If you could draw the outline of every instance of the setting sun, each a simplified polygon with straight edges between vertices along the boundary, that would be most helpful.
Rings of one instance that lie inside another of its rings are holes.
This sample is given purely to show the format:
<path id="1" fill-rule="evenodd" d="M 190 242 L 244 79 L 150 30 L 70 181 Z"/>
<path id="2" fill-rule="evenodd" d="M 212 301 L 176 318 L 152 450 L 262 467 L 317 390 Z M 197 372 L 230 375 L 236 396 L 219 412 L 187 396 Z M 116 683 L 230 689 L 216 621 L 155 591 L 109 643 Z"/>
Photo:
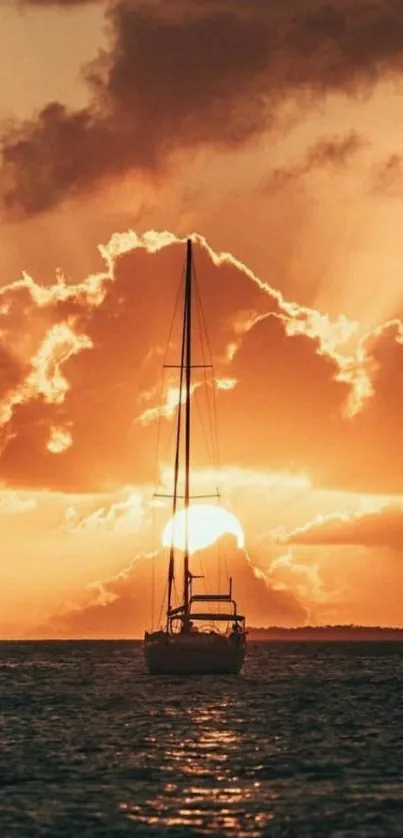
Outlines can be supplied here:
<path id="1" fill-rule="evenodd" d="M 193 552 L 210 546 L 221 536 L 228 533 L 232 534 L 236 537 L 238 547 L 244 547 L 244 534 L 240 523 L 236 516 L 221 506 L 210 504 L 196 504 L 189 507 L 189 551 Z M 177 549 L 183 550 L 185 545 L 185 532 L 186 514 L 183 508 L 172 518 L 168 522 L 164 529 L 162 536 L 162 543 L 164 547 L 168 547 L 173 543 Z"/>

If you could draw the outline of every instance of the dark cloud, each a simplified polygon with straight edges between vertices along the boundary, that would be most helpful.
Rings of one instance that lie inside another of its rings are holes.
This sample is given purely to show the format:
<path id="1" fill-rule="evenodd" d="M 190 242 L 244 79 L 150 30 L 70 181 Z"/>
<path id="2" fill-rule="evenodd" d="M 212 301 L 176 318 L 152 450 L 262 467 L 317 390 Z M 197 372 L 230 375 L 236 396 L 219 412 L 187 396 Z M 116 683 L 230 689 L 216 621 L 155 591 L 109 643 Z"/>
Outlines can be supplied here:
<path id="1" fill-rule="evenodd" d="M 303 158 L 293 166 L 275 168 L 264 183 L 263 188 L 270 190 L 274 188 L 280 188 L 308 174 L 314 170 L 323 169 L 333 169 L 346 167 L 351 160 L 366 144 L 365 140 L 354 132 L 351 132 L 345 136 L 339 137 L 324 137 L 308 148 Z"/>
<path id="2" fill-rule="evenodd" d="M 372 181 L 370 187 L 372 193 L 384 195 L 401 200 L 403 193 L 403 159 L 401 154 L 397 153 L 392 153 L 374 168 L 372 174 Z"/>
<path id="3" fill-rule="evenodd" d="M 44 8 L 57 7 L 69 9 L 87 5 L 93 5 L 97 3 L 105 2 L 105 0 L 17 0 L 17 4 L 22 7 L 35 7 Z"/>
<path id="4" fill-rule="evenodd" d="M 2 139 L 1 195 L 8 215 L 16 218 L 44 211 L 70 196 L 96 185 L 101 179 L 132 170 L 161 173 L 169 160 L 178 164 L 178 157 L 171 153 L 209 144 L 233 149 L 274 123 L 285 100 L 303 101 L 305 109 L 328 93 L 341 91 L 353 96 L 371 90 L 378 81 L 403 71 L 403 8 L 400 0 L 337 0 L 319 5 L 316 0 L 294 0 L 267 2 L 261 0 L 181 3 L 133 2 L 120 0 L 109 8 L 110 47 L 85 72 L 91 95 L 89 107 L 74 112 L 57 103 L 49 103 L 35 119 L 8 128 Z"/>

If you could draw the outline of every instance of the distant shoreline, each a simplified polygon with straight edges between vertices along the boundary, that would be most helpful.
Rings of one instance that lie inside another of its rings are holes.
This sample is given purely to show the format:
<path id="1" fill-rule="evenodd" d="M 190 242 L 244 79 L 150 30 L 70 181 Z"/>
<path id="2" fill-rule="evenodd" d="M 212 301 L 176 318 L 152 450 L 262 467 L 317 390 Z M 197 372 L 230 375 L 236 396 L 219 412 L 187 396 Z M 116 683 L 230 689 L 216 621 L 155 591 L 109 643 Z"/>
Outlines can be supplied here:
<path id="1" fill-rule="evenodd" d="M 265 641 L 269 640 L 276 641 L 336 641 L 382 641 L 403 642 L 403 628 L 397 628 L 339 625 L 341 626 L 314 626 L 287 628 L 277 626 L 262 628 L 249 627 L 248 632 L 248 638 L 253 641 Z"/>

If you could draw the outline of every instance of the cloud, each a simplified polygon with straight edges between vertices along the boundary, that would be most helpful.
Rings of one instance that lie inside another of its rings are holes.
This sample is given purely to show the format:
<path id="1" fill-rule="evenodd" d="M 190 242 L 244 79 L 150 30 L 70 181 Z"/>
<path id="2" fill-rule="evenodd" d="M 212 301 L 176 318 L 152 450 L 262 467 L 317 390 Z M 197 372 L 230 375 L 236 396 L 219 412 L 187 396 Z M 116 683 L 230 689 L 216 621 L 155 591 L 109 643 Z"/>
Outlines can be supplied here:
<path id="1" fill-rule="evenodd" d="M 340 378 L 341 369 L 336 357 L 324 350 L 319 339 L 303 334 L 288 334 L 282 321 L 275 317 L 268 316 L 263 318 L 248 332 L 231 366 L 232 374 L 241 384 L 227 394 L 222 406 L 223 422 L 226 432 L 220 450 L 226 461 L 230 461 L 230 452 L 248 449 L 248 462 L 259 468 L 292 471 L 299 469 L 310 476 L 315 485 L 329 478 L 329 468 L 349 428 L 349 422 L 343 422 L 342 415 L 351 391 L 350 386 Z M 236 415 L 236 421 L 229 418 Z"/>
<path id="2" fill-rule="evenodd" d="M 381 508 L 364 514 L 356 513 L 357 514 L 347 513 L 343 515 L 333 515 L 322 518 L 295 530 L 287 534 L 283 539 L 286 543 L 304 545 L 350 546 L 355 545 L 364 546 L 373 549 L 385 547 L 395 551 L 401 551 L 403 544 L 403 507 L 401 503 L 385 505 Z"/>
<path id="3" fill-rule="evenodd" d="M 267 570 L 267 578 L 272 586 L 280 590 L 291 590 L 305 609 L 307 614 L 306 623 L 315 624 L 328 612 L 347 595 L 343 584 L 342 588 L 340 583 L 329 582 L 323 572 L 325 562 L 317 552 L 310 556 L 294 555 L 299 551 L 288 550 L 270 560 Z"/>
<path id="4" fill-rule="evenodd" d="M 151 586 L 152 564 L 154 560 L 155 598 L 154 625 L 160 625 L 165 619 L 163 608 L 158 616 L 163 599 L 166 577 L 166 553 L 162 551 L 154 555 L 144 554 L 134 559 L 128 567 L 109 580 L 95 583 L 89 587 L 87 600 L 83 605 L 63 607 L 44 624 L 32 633 L 36 636 L 91 637 L 130 637 L 142 635 L 145 626 L 151 625 Z M 201 573 L 206 577 L 201 589 L 211 590 L 217 583 L 217 550 L 226 561 L 228 573 L 233 577 L 233 589 L 240 613 L 246 612 L 249 625 L 264 625 L 271 623 L 286 625 L 297 625 L 305 622 L 306 612 L 290 590 L 277 590 L 269 584 L 263 573 L 254 569 L 245 551 L 237 548 L 235 538 L 225 535 L 216 545 L 202 552 L 193 554 L 192 569 L 194 573 Z M 177 571 L 177 584 L 180 588 L 180 567 Z M 221 587 L 223 586 L 224 565 L 222 569 Z"/>
<path id="5" fill-rule="evenodd" d="M 302 160 L 292 166 L 284 166 L 273 169 L 262 187 L 266 190 L 280 189 L 310 173 L 314 170 L 323 169 L 327 170 L 341 167 L 344 168 L 359 151 L 365 147 L 366 142 L 353 131 L 343 137 L 322 137 L 314 144 L 308 148 Z"/>
<path id="6" fill-rule="evenodd" d="M 0 290 L 1 321 L 0 362 L 4 368 L 0 386 L 0 469 L 6 486 L 70 491 L 111 492 L 128 485 L 154 482 L 158 416 L 160 420 L 162 468 L 171 461 L 172 417 L 178 386 L 176 370 L 166 370 L 161 390 L 161 373 L 169 327 L 167 313 L 173 311 L 184 264 L 184 242 L 171 234 L 150 232 L 141 237 L 132 232 L 114 236 L 102 250 L 106 270 L 75 284 L 59 275 L 54 285 L 42 286 L 27 275 Z M 290 303 L 229 254 L 216 254 L 204 239 L 194 236 L 195 266 L 204 306 L 215 369 L 209 380 L 201 373 L 193 388 L 194 469 L 212 466 L 203 423 L 214 390 L 219 414 L 220 460 L 223 465 L 305 476 L 313 485 L 358 491 L 401 492 L 401 481 L 395 463 L 402 444 L 403 399 L 398 385 L 403 365 L 403 325 L 396 319 L 368 333 L 348 355 L 345 343 L 351 343 L 356 325 L 342 317 L 334 323 L 319 312 Z M 164 362 L 177 362 L 180 310 L 173 322 L 172 346 Z M 195 361 L 203 361 L 199 332 L 195 334 Z"/>
<path id="7" fill-rule="evenodd" d="M 403 541 L 403 507 L 401 499 L 381 504 L 380 497 L 371 509 L 370 504 L 360 512 L 347 511 L 325 516 L 319 516 L 306 525 L 289 530 L 281 540 L 292 547 L 293 563 L 318 565 L 320 569 L 319 579 L 323 581 L 324 599 L 313 601 L 312 613 L 308 603 L 304 601 L 309 613 L 315 614 L 317 622 L 352 622 L 364 624 L 401 625 L 401 609 L 400 594 L 403 576 L 403 566 L 401 560 Z M 302 591 L 296 586 L 296 593 L 300 595 Z"/>
<path id="8" fill-rule="evenodd" d="M 374 195 L 385 195 L 389 197 L 401 199 L 403 192 L 403 159 L 401 154 L 395 152 L 391 154 L 373 169 L 372 175 L 371 190 Z"/>
<path id="9" fill-rule="evenodd" d="M 399 0 L 333 0 L 324 6 L 313 0 L 290 0 L 270 3 L 257 0 L 175 3 L 122 1 L 110 4 L 107 16 L 111 46 L 83 71 L 91 98 L 87 107 L 72 111 L 59 102 L 50 102 L 32 119 L 6 127 L 2 140 L 1 197 L 8 216 L 16 218 L 37 214 L 108 179 L 132 171 L 152 176 L 164 174 L 167 165 L 180 166 L 180 152 L 208 146 L 235 149 L 268 128 L 278 126 L 285 102 L 303 106 L 304 112 L 330 93 L 344 93 L 353 97 L 371 91 L 379 80 L 401 75 L 403 64 L 403 11 Z"/>
<path id="10" fill-rule="evenodd" d="M 50 438 L 47 445 L 48 450 L 55 454 L 61 453 L 67 449 L 72 443 L 72 437 L 70 432 L 68 429 L 60 427 L 51 427 L 50 432 Z"/>
<path id="11" fill-rule="evenodd" d="M 346 357 L 325 349 L 321 340 L 294 328 L 282 330 L 282 318 L 269 315 L 262 317 L 246 334 L 231 366 L 231 373 L 238 381 L 237 387 L 221 402 L 226 432 L 221 451 L 227 458 L 230 450 L 248 449 L 248 463 L 257 467 L 292 472 L 297 466 L 310 477 L 313 485 L 350 491 L 398 494 L 402 489 L 401 476 L 395 466 L 395 457 L 400 456 L 403 443 L 401 424 L 403 397 L 398 384 L 403 366 L 403 335 L 401 321 L 393 320 L 373 330 L 360 341 L 354 354 Z M 242 383 L 247 381 L 247 399 L 242 398 Z"/>
<path id="12" fill-rule="evenodd" d="M 42 8 L 48 8 L 57 7 L 65 9 L 71 9 L 87 5 L 104 2 L 104 0 L 17 0 L 17 4 L 23 8 L 35 7 Z"/>
<path id="13" fill-rule="evenodd" d="M 37 509 L 37 502 L 35 498 L 27 498 L 19 496 L 16 492 L 5 492 L 0 497 L 0 515 L 18 515 Z"/>
<path id="14" fill-rule="evenodd" d="M 142 479 L 150 480 L 155 442 L 155 421 L 149 430 L 140 420 L 146 409 L 160 413 L 158 395 L 161 367 L 168 331 L 166 313 L 173 310 L 184 260 L 184 244 L 171 235 L 151 233 L 140 239 L 134 233 L 115 237 L 103 251 L 107 270 L 77 284 L 69 283 L 60 276 L 53 286 L 42 287 L 27 276 L 0 291 L 3 302 L 3 353 L 5 369 L 0 414 L 2 437 L 0 456 L 3 479 L 12 483 L 74 490 L 106 490 Z M 228 255 L 215 255 L 202 239 L 196 248 L 197 269 L 203 276 L 203 294 L 205 305 L 210 313 L 213 354 L 218 363 L 217 374 L 227 369 L 226 346 L 242 339 L 242 323 L 264 310 L 280 311 L 285 304 L 281 296 L 257 280 L 250 271 Z M 168 394 L 176 381 L 176 373 L 172 370 L 166 381 Z"/>
<path id="15" fill-rule="evenodd" d="M 143 495 L 139 492 L 131 492 L 126 499 L 96 509 L 81 517 L 72 505 L 66 511 L 65 518 L 62 528 L 67 531 L 79 534 L 103 531 L 119 533 L 135 533 L 144 522 Z"/>

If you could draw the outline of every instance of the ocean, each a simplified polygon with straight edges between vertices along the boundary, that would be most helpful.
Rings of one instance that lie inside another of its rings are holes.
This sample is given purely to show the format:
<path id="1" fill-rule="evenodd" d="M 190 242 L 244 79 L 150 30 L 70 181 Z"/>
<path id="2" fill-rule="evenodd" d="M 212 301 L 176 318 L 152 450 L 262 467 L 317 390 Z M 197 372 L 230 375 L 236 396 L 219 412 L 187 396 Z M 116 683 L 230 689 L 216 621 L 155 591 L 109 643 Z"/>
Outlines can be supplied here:
<path id="1" fill-rule="evenodd" d="M 139 836 L 257 836 L 357 838 L 403 836 L 403 643 L 252 643 L 242 675 L 235 677 L 150 677 L 145 673 L 140 642 L 17 642 L 0 644 L 0 833 L 3 838 L 85 838 Z"/>

